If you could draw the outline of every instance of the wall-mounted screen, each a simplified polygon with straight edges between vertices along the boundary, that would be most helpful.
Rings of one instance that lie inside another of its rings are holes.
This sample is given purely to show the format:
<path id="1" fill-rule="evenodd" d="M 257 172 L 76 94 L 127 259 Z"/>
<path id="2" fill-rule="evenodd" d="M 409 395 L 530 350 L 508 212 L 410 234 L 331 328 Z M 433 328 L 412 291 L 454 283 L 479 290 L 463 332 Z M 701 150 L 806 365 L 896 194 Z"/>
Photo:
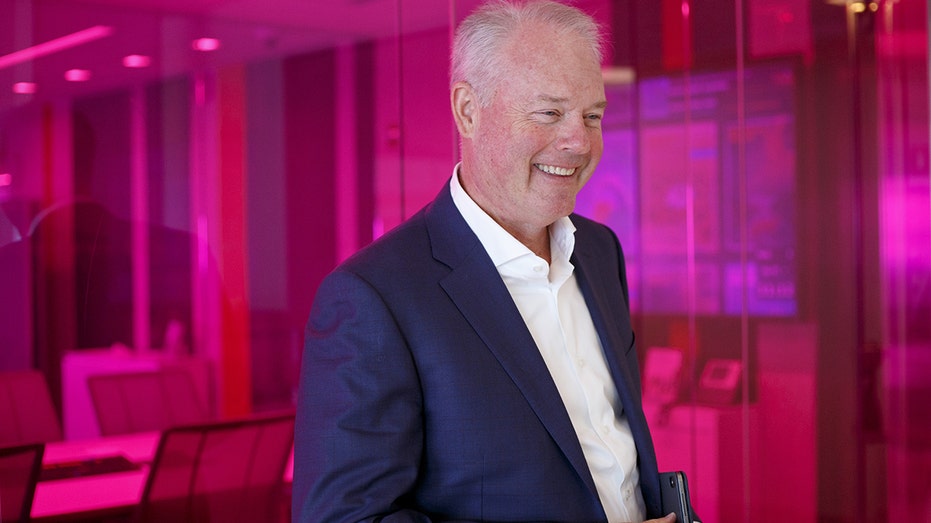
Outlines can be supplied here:
<path id="1" fill-rule="evenodd" d="M 632 84 L 606 86 L 609 106 L 603 125 L 605 152 L 599 169 L 579 197 L 576 211 L 610 225 L 621 239 L 627 257 L 633 310 L 649 314 L 682 314 L 693 308 L 700 315 L 735 315 L 745 311 L 756 316 L 791 316 L 796 314 L 796 180 L 795 79 L 791 65 L 767 64 L 745 68 L 742 79 L 733 71 L 643 78 Z"/>

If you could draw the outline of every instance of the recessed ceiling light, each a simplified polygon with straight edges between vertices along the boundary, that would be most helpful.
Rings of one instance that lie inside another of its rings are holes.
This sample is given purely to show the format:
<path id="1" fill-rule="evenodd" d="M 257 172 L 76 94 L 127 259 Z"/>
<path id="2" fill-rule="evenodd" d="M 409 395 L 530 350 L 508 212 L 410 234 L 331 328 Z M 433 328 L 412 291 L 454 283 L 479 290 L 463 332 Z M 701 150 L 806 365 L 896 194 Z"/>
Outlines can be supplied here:
<path id="1" fill-rule="evenodd" d="M 34 82 L 18 82 L 13 84 L 12 91 L 17 94 L 32 94 L 36 92 L 37 87 Z"/>
<path id="2" fill-rule="evenodd" d="M 74 82 L 81 82 L 88 81 L 91 76 L 91 71 L 84 69 L 70 69 L 65 72 L 64 76 L 67 81 Z"/>
<path id="3" fill-rule="evenodd" d="M 214 51 L 220 48 L 220 40 L 213 38 L 209 38 L 208 37 L 195 39 L 192 43 L 192 48 L 199 51 Z"/>
<path id="4" fill-rule="evenodd" d="M 122 61 L 123 65 L 128 68 L 144 68 L 149 66 L 151 62 L 151 57 L 144 55 L 132 54 L 124 57 Z"/>

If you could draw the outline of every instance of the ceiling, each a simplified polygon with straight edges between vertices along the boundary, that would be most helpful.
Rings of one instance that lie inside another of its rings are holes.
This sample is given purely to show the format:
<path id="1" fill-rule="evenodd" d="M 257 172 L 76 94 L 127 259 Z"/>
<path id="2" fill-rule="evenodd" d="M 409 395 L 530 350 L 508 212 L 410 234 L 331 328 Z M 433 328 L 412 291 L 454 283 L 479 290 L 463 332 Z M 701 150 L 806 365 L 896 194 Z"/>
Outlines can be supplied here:
<path id="1" fill-rule="evenodd" d="M 39 105 L 33 102 L 74 98 L 184 74 L 200 68 L 247 63 L 351 43 L 448 27 L 451 21 L 457 21 L 483 0 L 0 0 L 0 116 L 10 108 Z M 726 29 L 733 18 L 721 17 L 716 6 L 730 0 L 695 4 L 697 34 L 696 48 L 723 48 L 730 53 L 735 35 Z M 801 0 L 754 0 L 751 5 L 767 7 L 757 14 L 800 20 L 824 10 L 826 3 Z M 589 12 L 609 11 L 622 3 L 611 0 L 574 0 L 577 5 L 588 5 Z M 218 38 L 221 46 L 211 53 L 193 50 L 192 40 L 203 37 Z M 129 69 L 122 64 L 125 56 L 135 54 L 149 57 L 149 67 Z M 648 25 L 642 30 L 641 47 L 660 42 L 655 26 Z M 71 69 L 85 70 L 90 77 L 84 82 L 66 81 L 65 72 Z M 832 26 L 844 31 L 843 14 L 829 6 Z M 12 86 L 19 82 L 34 82 L 34 94 L 15 93 Z M 926 50 L 927 32 L 915 32 L 916 49 Z M 813 16 L 815 38 L 825 32 L 823 17 Z M 781 33 L 766 22 L 766 28 L 777 40 Z M 900 30 L 896 35 L 899 40 L 909 37 Z M 921 1 L 897 3 L 921 6 Z M 711 19 L 723 21 L 720 29 Z M 747 37 L 752 41 L 756 34 L 750 31 Z"/>
<path id="2" fill-rule="evenodd" d="M 75 97 L 184 73 L 199 67 L 248 62 L 299 53 L 359 41 L 448 26 L 450 19 L 474 7 L 478 0 L 75 0 L 0 0 L 0 111 L 44 100 Z M 192 49 L 192 40 L 203 37 L 219 38 L 220 46 L 216 51 L 202 52 Z M 149 67 L 128 68 L 123 65 L 123 57 L 134 54 L 149 57 Z M 71 69 L 88 70 L 89 80 L 81 82 L 66 81 L 65 72 Z M 15 93 L 12 86 L 20 81 L 34 83 L 34 93 Z"/>

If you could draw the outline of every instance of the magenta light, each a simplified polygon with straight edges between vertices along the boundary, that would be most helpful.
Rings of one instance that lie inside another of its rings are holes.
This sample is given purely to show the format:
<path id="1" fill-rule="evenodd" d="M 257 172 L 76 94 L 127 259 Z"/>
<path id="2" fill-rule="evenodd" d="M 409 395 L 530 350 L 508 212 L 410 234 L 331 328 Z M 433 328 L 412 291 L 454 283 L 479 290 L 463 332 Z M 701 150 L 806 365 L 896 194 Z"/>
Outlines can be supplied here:
<path id="1" fill-rule="evenodd" d="M 8 186 L 12 184 L 12 175 L 9 173 L 0 173 L 0 187 L 3 187 Z"/>
<path id="2" fill-rule="evenodd" d="M 12 91 L 17 94 L 32 94 L 36 92 L 37 87 L 34 82 L 18 82 L 13 84 Z"/>
<path id="3" fill-rule="evenodd" d="M 197 38 L 192 43 L 192 48 L 199 51 L 214 51 L 220 48 L 220 40 L 213 38 Z"/>
<path id="4" fill-rule="evenodd" d="M 133 54 L 125 56 L 122 61 L 124 67 L 131 68 L 144 68 L 149 66 L 151 62 L 150 56 Z"/>
<path id="5" fill-rule="evenodd" d="M 0 57 L 0 69 L 12 66 L 79 45 L 109 36 L 113 31 L 113 27 L 99 25 L 23 49 Z"/>
<path id="6" fill-rule="evenodd" d="M 84 69 L 70 69 L 65 72 L 64 76 L 67 81 L 72 82 L 82 82 L 90 80 L 91 76 L 91 71 Z"/>

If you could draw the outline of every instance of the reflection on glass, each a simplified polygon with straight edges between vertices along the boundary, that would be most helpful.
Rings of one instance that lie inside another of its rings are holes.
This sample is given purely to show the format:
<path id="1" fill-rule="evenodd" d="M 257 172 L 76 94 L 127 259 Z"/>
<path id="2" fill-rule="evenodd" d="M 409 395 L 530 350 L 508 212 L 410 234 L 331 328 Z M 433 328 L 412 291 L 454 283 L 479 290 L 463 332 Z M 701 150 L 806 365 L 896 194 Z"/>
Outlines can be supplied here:
<path id="1" fill-rule="evenodd" d="M 614 41 L 610 66 L 633 72 L 608 86 L 604 160 L 578 200 L 577 212 L 611 225 L 625 248 L 641 363 L 653 354 L 673 354 L 678 370 L 673 397 L 650 414 L 660 461 L 687 470 L 697 507 L 707 521 L 856 521 L 931 520 L 931 429 L 926 399 L 931 379 L 931 266 L 927 6 L 919 0 L 877 3 L 856 13 L 843 2 L 614 2 L 587 0 L 578 4 L 598 15 Z M 458 150 L 445 91 L 449 27 L 478 1 L 202 3 L 99 1 L 91 3 L 16 1 L 0 16 L 0 369 L 42 368 L 63 416 L 61 357 L 66 352 L 116 347 L 130 356 L 146 345 L 156 357 L 167 353 L 207 359 L 214 368 L 213 409 L 222 415 L 290 406 L 306 317 L 317 283 L 335 264 L 432 200 L 452 172 Z M 723 369 L 734 369 L 735 390 L 712 389 Z M 192 49 L 192 41 L 214 38 L 211 52 Z"/>

